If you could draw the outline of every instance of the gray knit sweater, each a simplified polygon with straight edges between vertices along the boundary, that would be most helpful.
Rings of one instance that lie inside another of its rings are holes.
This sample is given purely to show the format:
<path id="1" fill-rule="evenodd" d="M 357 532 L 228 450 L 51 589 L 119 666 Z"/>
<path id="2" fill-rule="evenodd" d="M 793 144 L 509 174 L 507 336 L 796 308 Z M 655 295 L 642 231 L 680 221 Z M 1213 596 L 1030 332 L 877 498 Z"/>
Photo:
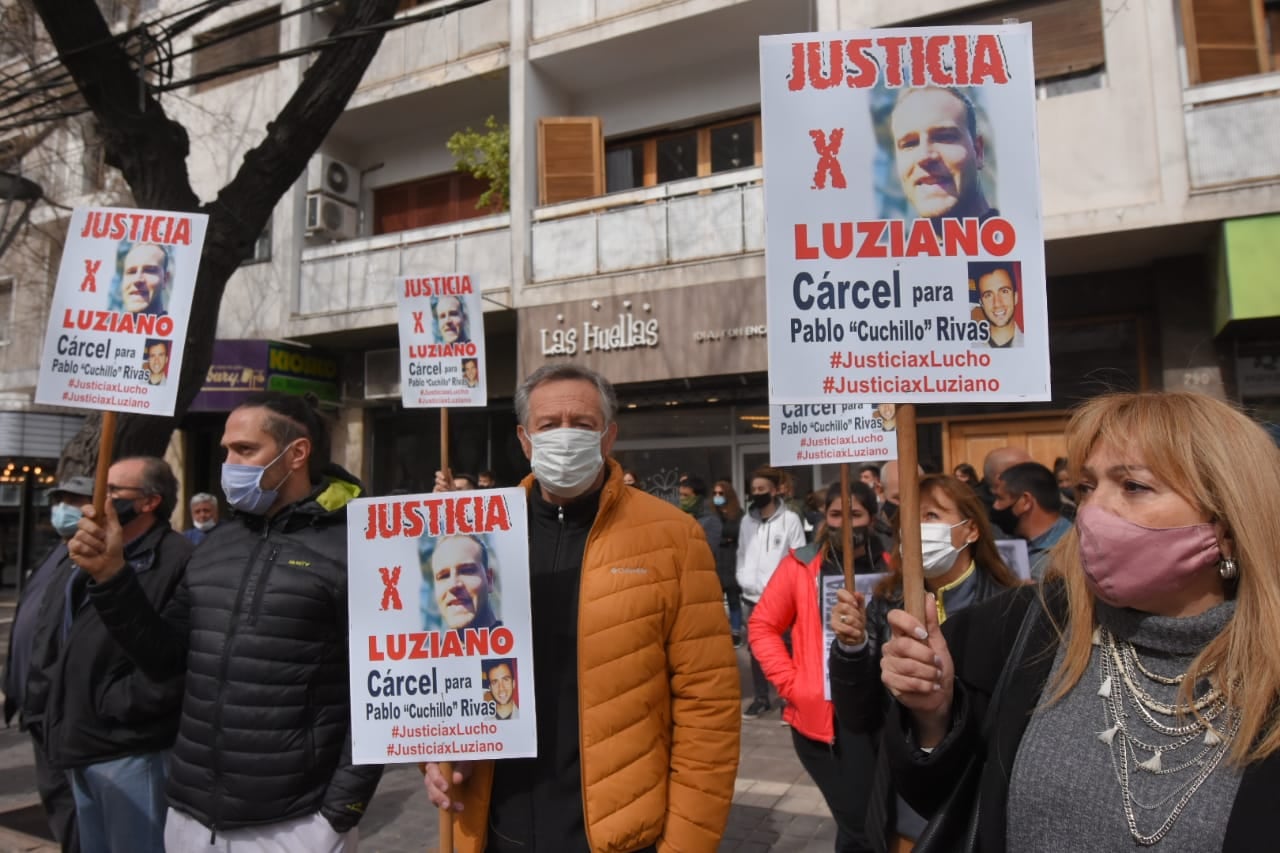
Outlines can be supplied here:
<path id="1" fill-rule="evenodd" d="M 1110 746 L 1097 737 L 1113 724 L 1099 690 L 1102 683 L 1101 648 L 1096 645 L 1087 671 L 1075 687 L 1058 703 L 1035 709 L 1014 761 L 1007 812 L 1008 853 L 1043 851 L 1106 853 L 1152 849 L 1176 851 L 1216 851 L 1222 848 L 1226 825 L 1240 780 L 1240 770 L 1224 759 L 1189 800 L 1167 834 L 1153 848 L 1140 846 L 1131 835 L 1123 807 L 1122 790 L 1116 774 L 1121 757 L 1119 736 Z M 1166 677 L 1184 672 L 1195 655 L 1224 628 L 1234 612 L 1234 602 L 1227 602 L 1193 618 L 1175 619 L 1097 605 L 1098 621 L 1116 636 L 1133 644 L 1145 669 Z M 1198 774 L 1198 767 L 1161 775 L 1134 769 L 1131 759 L 1129 775 L 1138 832 L 1151 836 L 1165 821 Z M 1149 728 L 1126 699 L 1128 729 L 1149 745 L 1164 745 L 1176 740 Z M 1162 756 L 1166 770 L 1192 760 L 1205 746 L 1198 740 Z M 1160 684 L 1140 675 L 1139 682 L 1157 701 L 1174 704 L 1178 688 Z M 1062 664 L 1064 651 L 1060 648 L 1052 670 L 1055 676 Z M 1195 693 L 1200 697 L 1209 686 L 1201 682 Z"/>

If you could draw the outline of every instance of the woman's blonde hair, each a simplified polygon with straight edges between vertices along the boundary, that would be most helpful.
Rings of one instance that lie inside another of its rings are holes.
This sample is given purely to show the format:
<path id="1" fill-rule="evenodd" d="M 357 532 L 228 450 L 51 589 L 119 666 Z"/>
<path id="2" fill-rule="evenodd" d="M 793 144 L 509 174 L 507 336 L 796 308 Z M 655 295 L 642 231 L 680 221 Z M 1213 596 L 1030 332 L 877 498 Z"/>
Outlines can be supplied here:
<path id="1" fill-rule="evenodd" d="M 1239 567 L 1235 613 L 1225 628 L 1194 660 L 1181 689 L 1181 702 L 1190 704 L 1196 682 L 1210 674 L 1242 716 L 1239 733 L 1231 749 L 1231 760 L 1241 765 L 1267 757 L 1280 748 L 1280 728 L 1273 725 L 1280 692 L 1280 520 L 1280 453 L 1267 433 L 1234 407 L 1201 394 L 1182 392 L 1113 393 L 1090 400 L 1076 411 L 1067 427 L 1066 440 L 1071 475 L 1078 483 L 1081 466 L 1101 444 L 1136 456 L 1169 488 L 1224 528 Z M 1095 622 L 1094 601 L 1081 568 L 1078 537 L 1074 527 L 1058 544 L 1047 577 L 1063 579 L 1068 601 L 1064 664 L 1054 680 L 1050 704 L 1068 693 L 1086 672 L 1092 652 L 1091 640 Z"/>

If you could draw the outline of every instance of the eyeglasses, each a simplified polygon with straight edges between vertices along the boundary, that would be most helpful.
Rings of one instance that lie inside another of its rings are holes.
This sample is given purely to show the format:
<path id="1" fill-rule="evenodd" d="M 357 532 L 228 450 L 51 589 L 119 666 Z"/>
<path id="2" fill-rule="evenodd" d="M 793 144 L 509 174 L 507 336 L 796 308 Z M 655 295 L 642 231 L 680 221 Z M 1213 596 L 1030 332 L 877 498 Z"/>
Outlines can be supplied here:
<path id="1" fill-rule="evenodd" d="M 122 492 L 130 491 L 139 492 L 144 495 L 148 494 L 144 488 L 136 486 L 116 485 L 108 484 L 108 497 L 115 498 L 120 497 Z"/>

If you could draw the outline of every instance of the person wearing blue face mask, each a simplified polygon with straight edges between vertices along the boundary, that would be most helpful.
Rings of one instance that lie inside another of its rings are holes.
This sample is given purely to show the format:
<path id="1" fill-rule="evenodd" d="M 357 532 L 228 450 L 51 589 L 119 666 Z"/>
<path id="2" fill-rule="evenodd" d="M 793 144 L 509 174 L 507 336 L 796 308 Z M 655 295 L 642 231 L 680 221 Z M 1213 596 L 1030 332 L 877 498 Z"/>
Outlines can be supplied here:
<path id="1" fill-rule="evenodd" d="M 454 763 L 452 779 L 445 779 L 436 763 L 425 765 L 427 793 L 434 806 L 456 810 L 455 841 L 459 851 L 679 850 L 694 853 L 715 852 L 728 817 L 739 750 L 738 677 L 712 554 L 699 523 L 667 502 L 624 484 L 622 467 L 608 456 L 617 436 L 616 399 L 611 385 L 601 375 L 577 365 L 555 364 L 537 369 L 516 391 L 517 436 L 533 470 L 522 484 L 528 493 L 530 583 L 538 747 L 535 759 Z M 441 472 L 436 486 L 450 486 Z"/>
<path id="2" fill-rule="evenodd" d="M 221 443 L 227 454 L 221 485 L 234 515 L 194 552 L 179 592 L 168 606 L 157 609 L 140 596 L 137 575 L 120 559 L 119 522 L 111 509 L 102 520 L 90 509 L 70 547 L 71 555 L 95 578 L 88 595 L 117 639 L 149 674 L 185 673 L 186 697 L 170 762 L 164 844 L 168 850 L 246 853 L 267 848 L 325 853 L 352 853 L 359 846 L 356 827 L 380 779 L 382 767 L 351 764 L 347 651 L 346 505 L 362 491 L 357 479 L 330 461 L 328 431 L 311 401 L 274 392 L 254 396 L 228 415 Z"/>
<path id="3" fill-rule="evenodd" d="M 88 601 L 89 576 L 75 566 L 75 554 L 60 564 L 43 599 L 23 706 L 24 717 L 45 750 L 53 768 L 66 774 L 72 787 L 81 850 L 85 853 L 145 853 L 163 851 L 165 755 L 176 735 L 182 692 L 182 675 L 153 676 L 143 672 L 111 635 L 99 613 Z M 193 547 L 167 523 L 177 503 L 177 481 L 165 460 L 155 457 L 132 457 L 116 461 L 107 471 L 108 502 L 117 517 L 121 559 L 136 576 L 140 592 L 154 607 L 164 607 L 174 598 Z"/>
<path id="4" fill-rule="evenodd" d="M 41 604 L 53 577 L 59 573 L 59 566 L 68 560 L 66 542 L 75 533 L 83 505 L 91 502 L 94 483 L 91 477 L 73 476 L 62 479 L 49 493 L 52 525 L 59 538 L 58 542 L 25 578 L 11 629 L 3 684 L 5 725 L 18 715 L 22 730 L 28 730 L 25 717 L 20 715 L 25 696 L 33 640 L 37 630 Z M 74 853 L 80 849 L 75 818 L 75 804 L 66 774 L 53 769 L 40 742 L 33 737 L 37 789 L 55 840 L 59 842 L 64 853 Z"/>

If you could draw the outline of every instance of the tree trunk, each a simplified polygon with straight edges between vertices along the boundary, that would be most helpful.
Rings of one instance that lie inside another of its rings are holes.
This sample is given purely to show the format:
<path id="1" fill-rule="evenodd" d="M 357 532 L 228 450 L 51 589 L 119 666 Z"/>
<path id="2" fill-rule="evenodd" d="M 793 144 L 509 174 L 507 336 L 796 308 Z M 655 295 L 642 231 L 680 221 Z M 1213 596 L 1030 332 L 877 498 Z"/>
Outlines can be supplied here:
<path id="1" fill-rule="evenodd" d="M 186 161 L 190 146 L 186 128 L 168 117 L 161 103 L 142 85 L 136 58 L 128 55 L 113 37 L 94 0 L 33 0 L 33 4 L 82 96 L 96 118 L 104 144 L 106 163 L 120 169 L 140 208 L 206 212 L 210 218 L 194 293 L 174 417 L 119 414 L 114 456 L 163 455 L 173 431 L 203 385 L 211 361 L 221 300 L 229 278 L 250 253 L 278 201 L 297 179 L 342 112 L 382 41 L 386 23 L 394 17 L 399 0 L 370 0 L 347 4 L 347 12 L 329 34 L 338 40 L 321 49 L 291 98 L 268 126 L 264 141 L 246 154 L 238 172 L 211 203 L 202 205 L 191 187 Z M 101 417 L 92 412 L 80 433 L 68 444 L 59 472 L 93 473 Z"/>

